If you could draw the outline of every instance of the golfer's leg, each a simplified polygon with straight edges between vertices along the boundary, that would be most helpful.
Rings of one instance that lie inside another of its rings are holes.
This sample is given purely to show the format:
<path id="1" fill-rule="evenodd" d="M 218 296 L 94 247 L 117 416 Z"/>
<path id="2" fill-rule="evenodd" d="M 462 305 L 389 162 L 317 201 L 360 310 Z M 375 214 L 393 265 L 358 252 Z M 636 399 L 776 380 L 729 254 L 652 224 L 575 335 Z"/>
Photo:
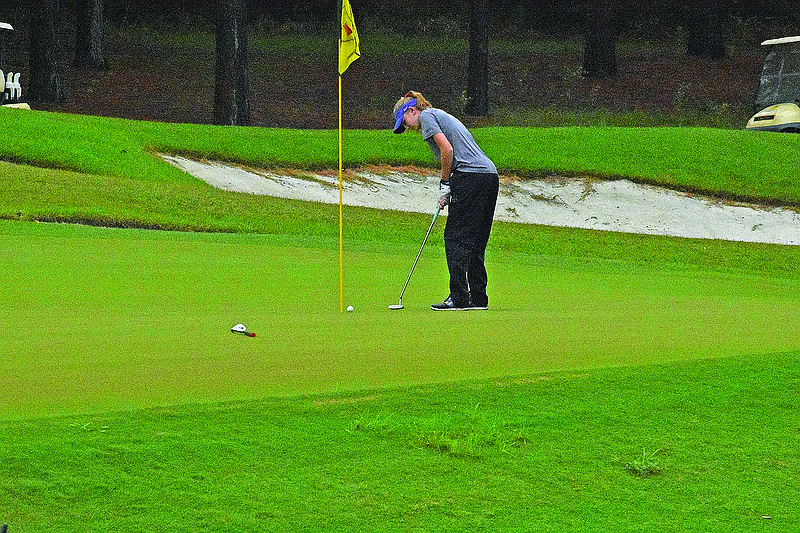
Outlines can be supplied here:
<path id="1" fill-rule="evenodd" d="M 468 229 L 465 225 L 469 218 L 464 216 L 463 208 L 457 204 L 450 204 L 444 235 L 447 263 L 450 276 L 450 295 L 455 307 L 467 307 L 469 300 L 469 289 L 467 281 L 467 269 L 470 263 L 471 248 L 467 234 Z"/>
<path id="2" fill-rule="evenodd" d="M 484 253 L 477 253 L 472 255 L 471 262 L 467 275 L 470 292 L 470 298 L 474 306 L 485 307 L 489 304 L 486 289 L 488 278 L 484 262 Z"/>
<path id="3" fill-rule="evenodd" d="M 493 177 L 481 191 L 480 198 L 482 204 L 477 218 L 480 224 L 477 230 L 478 236 L 468 269 L 468 282 L 473 305 L 480 307 L 488 307 L 488 298 L 486 290 L 488 282 L 488 277 L 485 265 L 485 253 L 493 222 L 499 186 L 497 178 Z"/>

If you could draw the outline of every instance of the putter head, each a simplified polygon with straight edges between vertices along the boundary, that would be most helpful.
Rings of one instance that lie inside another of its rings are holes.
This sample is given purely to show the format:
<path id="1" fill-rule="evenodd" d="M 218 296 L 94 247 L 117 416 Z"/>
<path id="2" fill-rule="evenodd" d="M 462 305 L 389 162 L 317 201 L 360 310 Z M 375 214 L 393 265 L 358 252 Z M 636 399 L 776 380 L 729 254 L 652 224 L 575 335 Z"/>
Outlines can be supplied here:
<path id="1" fill-rule="evenodd" d="M 405 307 L 401 304 L 393 304 L 395 305 L 390 305 L 388 306 L 390 310 L 397 310 L 402 309 Z"/>

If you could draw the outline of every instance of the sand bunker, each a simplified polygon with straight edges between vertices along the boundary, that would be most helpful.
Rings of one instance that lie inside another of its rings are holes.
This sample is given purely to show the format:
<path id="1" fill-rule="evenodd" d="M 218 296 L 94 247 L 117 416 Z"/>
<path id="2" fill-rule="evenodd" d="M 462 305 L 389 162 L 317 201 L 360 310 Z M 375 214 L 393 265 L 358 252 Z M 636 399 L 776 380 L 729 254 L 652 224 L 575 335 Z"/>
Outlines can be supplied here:
<path id="1" fill-rule="evenodd" d="M 624 180 L 603 181 L 580 178 L 525 180 L 502 178 L 495 220 L 635 233 L 795 245 L 800 244 L 800 213 L 788 209 L 754 205 L 724 203 L 717 200 Z M 339 203 L 338 178 L 335 173 L 281 172 L 250 169 L 237 166 L 164 155 L 165 160 L 213 186 L 230 191 L 328 203 Z M 438 192 L 438 174 L 434 172 L 387 168 L 383 169 L 362 169 L 348 175 L 343 187 L 345 204 L 385 209 L 427 213 L 433 213 Z"/>

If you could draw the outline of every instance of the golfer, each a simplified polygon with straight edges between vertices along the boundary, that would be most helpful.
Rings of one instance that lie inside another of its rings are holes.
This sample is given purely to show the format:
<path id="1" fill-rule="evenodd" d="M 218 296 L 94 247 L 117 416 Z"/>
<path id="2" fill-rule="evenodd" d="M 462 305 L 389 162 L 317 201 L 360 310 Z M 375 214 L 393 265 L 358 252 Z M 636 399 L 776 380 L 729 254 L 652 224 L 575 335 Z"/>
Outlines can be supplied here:
<path id="1" fill-rule="evenodd" d="M 496 166 L 482 151 L 464 125 L 455 117 L 439 109 L 434 108 L 420 93 L 411 91 L 394 105 L 395 122 L 394 133 L 402 133 L 407 129 L 419 131 L 441 164 L 439 207 L 450 206 L 444 235 L 446 256 L 450 279 L 450 294 L 443 302 L 431 305 L 434 310 L 488 309 L 487 280 L 484 256 L 491 230 L 498 193 L 499 179 Z"/>

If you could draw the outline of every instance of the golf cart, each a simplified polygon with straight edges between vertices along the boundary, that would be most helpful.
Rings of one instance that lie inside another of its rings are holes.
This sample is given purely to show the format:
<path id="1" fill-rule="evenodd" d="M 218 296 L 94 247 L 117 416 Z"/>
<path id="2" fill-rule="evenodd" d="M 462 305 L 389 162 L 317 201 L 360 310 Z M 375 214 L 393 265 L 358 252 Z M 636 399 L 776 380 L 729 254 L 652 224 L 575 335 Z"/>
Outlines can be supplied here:
<path id="1" fill-rule="evenodd" d="M 769 46 L 769 52 L 765 60 L 755 104 L 756 109 L 761 109 L 747 122 L 746 129 L 767 131 L 800 133 L 800 73 L 800 36 L 763 41 L 762 46 Z"/>
<path id="2" fill-rule="evenodd" d="M 29 105 L 21 101 L 22 95 L 22 88 L 20 82 L 21 73 L 5 72 L 5 57 L 6 43 L 10 34 L 14 29 L 9 23 L 0 22 L 0 103 L 5 107 L 9 107 L 25 109 L 30 109 Z"/>

